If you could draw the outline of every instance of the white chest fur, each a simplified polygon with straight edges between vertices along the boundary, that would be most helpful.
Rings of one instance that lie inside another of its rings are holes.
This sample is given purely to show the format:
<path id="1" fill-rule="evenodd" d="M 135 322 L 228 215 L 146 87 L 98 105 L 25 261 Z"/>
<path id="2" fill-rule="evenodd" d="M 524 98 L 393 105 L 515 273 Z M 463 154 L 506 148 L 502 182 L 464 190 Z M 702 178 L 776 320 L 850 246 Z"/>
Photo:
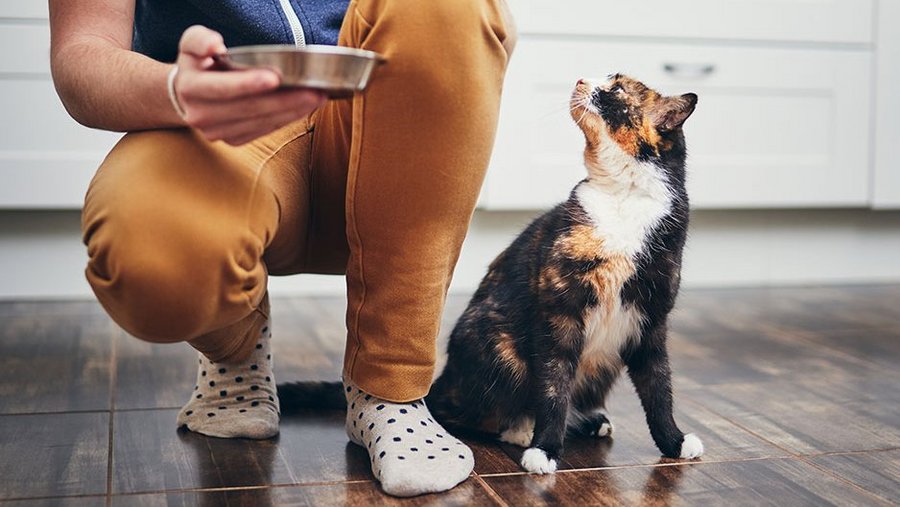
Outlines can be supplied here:
<path id="1" fill-rule="evenodd" d="M 618 370 L 621 366 L 621 351 L 631 340 L 637 340 L 641 322 L 641 315 L 632 305 L 621 305 L 620 299 L 616 297 L 610 307 L 603 308 L 599 307 L 591 312 L 587 319 L 584 348 L 577 374 L 577 381 L 588 380 L 602 370 Z"/>
<path id="2" fill-rule="evenodd" d="M 595 228 L 594 234 L 602 241 L 607 252 L 613 254 L 622 254 L 632 258 L 642 250 L 646 237 L 655 226 L 670 212 L 673 198 L 663 172 L 653 164 L 639 161 L 625 152 L 612 140 L 604 129 L 601 133 L 602 141 L 598 147 L 586 152 L 584 161 L 590 177 L 577 188 L 576 193 L 579 203 L 588 215 Z"/>
<path id="3" fill-rule="evenodd" d="M 652 182 L 656 188 L 644 189 L 634 186 L 610 182 L 603 183 L 589 180 L 580 185 L 576 192 L 581 206 L 587 213 L 595 227 L 594 235 L 603 242 L 605 252 L 621 254 L 633 258 L 642 251 L 646 239 L 651 230 L 670 212 L 671 204 L 668 190 L 662 181 Z"/>
<path id="4" fill-rule="evenodd" d="M 607 141 L 604 146 L 586 157 L 587 165 L 591 177 L 577 188 L 576 195 L 593 226 L 593 234 L 602 242 L 604 254 L 610 256 L 623 256 L 633 261 L 644 251 L 647 238 L 652 231 L 671 211 L 672 195 L 661 172 L 651 164 L 640 162 L 627 155 L 613 143 Z M 639 339 L 642 316 L 632 305 L 623 305 L 620 296 L 621 286 L 606 288 L 606 296 L 601 304 L 586 316 L 584 349 L 578 371 L 578 381 L 587 380 L 601 370 L 619 369 L 621 365 L 621 351 L 630 341 Z M 617 284 L 623 284 L 628 280 L 618 279 Z"/>

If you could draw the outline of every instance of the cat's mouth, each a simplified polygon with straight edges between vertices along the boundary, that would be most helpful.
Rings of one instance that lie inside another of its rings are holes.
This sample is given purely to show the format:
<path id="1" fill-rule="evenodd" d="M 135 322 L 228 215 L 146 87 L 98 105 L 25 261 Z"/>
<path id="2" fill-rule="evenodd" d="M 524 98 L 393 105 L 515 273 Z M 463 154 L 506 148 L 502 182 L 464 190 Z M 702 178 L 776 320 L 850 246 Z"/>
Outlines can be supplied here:
<path id="1" fill-rule="evenodd" d="M 572 93 L 570 101 L 570 112 L 576 124 L 583 128 L 587 118 L 595 119 L 600 116 L 600 112 L 592 100 L 595 92 L 596 87 L 588 81 L 584 79 L 579 79 Z"/>

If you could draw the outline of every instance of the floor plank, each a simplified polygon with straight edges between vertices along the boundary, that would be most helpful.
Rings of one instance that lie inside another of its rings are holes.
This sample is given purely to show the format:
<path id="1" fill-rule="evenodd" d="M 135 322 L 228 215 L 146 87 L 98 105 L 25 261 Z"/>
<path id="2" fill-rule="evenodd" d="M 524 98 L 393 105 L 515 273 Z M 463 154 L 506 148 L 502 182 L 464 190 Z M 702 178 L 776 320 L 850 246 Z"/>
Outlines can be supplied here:
<path id="1" fill-rule="evenodd" d="M 115 406 L 117 410 L 145 409 L 150 408 L 178 408 L 188 401 L 196 378 L 197 360 L 197 352 L 185 343 L 167 344 L 162 345 L 145 342 L 123 333 L 115 339 L 116 360 Z"/>
<path id="2" fill-rule="evenodd" d="M 900 286 L 896 285 L 848 287 L 841 286 L 710 289 L 684 290 L 679 296 L 672 319 L 674 327 L 679 331 L 702 330 L 714 327 L 729 329 L 755 329 L 762 325 L 785 331 L 819 331 L 851 330 L 893 327 L 900 325 L 900 311 L 896 303 L 900 298 Z"/>
<path id="3" fill-rule="evenodd" d="M 0 506 L 5 507 L 101 507 L 106 505 L 106 496 L 90 496 L 88 497 L 62 497 L 39 499 L 18 500 L 8 501 L 0 501 Z"/>
<path id="4" fill-rule="evenodd" d="M 682 505 L 743 505 L 780 507 L 787 505 L 888 505 L 879 499 L 859 491 L 803 462 L 781 459 L 722 463 L 564 472 L 549 476 L 524 475 L 483 477 L 487 484 L 510 505 L 521 506 L 605 506 L 638 505 L 673 506 Z"/>
<path id="5" fill-rule="evenodd" d="M 608 407 L 610 418 L 615 428 L 612 438 L 569 437 L 566 441 L 566 447 L 559 465 L 560 469 L 569 469 L 668 463 L 676 461 L 662 457 L 651 438 L 639 400 L 626 378 L 613 389 Z M 703 441 L 705 449 L 703 460 L 711 462 L 768 457 L 787 456 L 786 452 L 749 433 L 711 412 L 694 404 L 676 399 L 676 421 L 684 432 L 693 432 Z M 518 463 L 524 450 L 520 447 L 503 444 L 503 448 Z"/>
<path id="6" fill-rule="evenodd" d="M 887 502 L 900 503 L 900 450 L 893 450 L 889 451 L 819 456 L 809 459 L 814 463 L 870 492 L 879 496 Z"/>
<path id="7" fill-rule="evenodd" d="M 106 410 L 110 408 L 111 339 L 117 330 L 107 317 L 99 315 L 29 315 L 11 315 L 0 317 L 0 414 Z"/>
<path id="8" fill-rule="evenodd" d="M 188 345 L 150 345 L 120 331 L 94 302 L 0 302 L 0 506 L 101 505 L 105 503 L 110 406 L 114 402 L 112 485 L 115 505 L 260 505 L 264 504 L 335 505 L 339 504 L 492 505 L 491 495 L 501 495 L 509 505 L 621 504 L 878 505 L 897 501 L 900 488 L 900 302 L 900 285 L 884 286 L 742 289 L 685 291 L 673 316 L 670 346 L 676 395 L 676 419 L 684 431 L 695 432 L 704 442 L 707 451 L 702 460 L 686 464 L 661 458 L 649 435 L 640 404 L 626 377 L 614 390 L 608 408 L 616 429 L 612 439 L 569 439 L 559 473 L 549 478 L 521 474 L 518 448 L 464 435 L 476 455 L 476 473 L 483 475 L 491 491 L 474 478 L 447 494 L 402 501 L 383 496 L 372 477 L 365 451 L 347 442 L 341 411 L 306 410 L 283 418 L 280 437 L 267 441 L 222 440 L 174 430 L 175 413 L 193 387 L 196 357 Z M 276 370 L 278 380 L 339 380 L 342 365 L 345 303 L 341 298 L 273 298 Z M 468 297 L 451 296 L 443 317 L 439 348 L 468 302 Z M 229 488 L 225 491 L 188 491 L 200 488 Z"/>
<path id="9" fill-rule="evenodd" d="M 900 447 L 900 406 L 898 402 L 897 383 L 889 379 L 873 378 L 857 384 L 832 383 L 817 381 L 769 382 L 746 384 L 720 385 L 713 389 L 683 389 L 681 394 L 774 444 L 799 454 L 887 449 Z"/>
<path id="10" fill-rule="evenodd" d="M 0 495 L 0 499 L 77 495 L 106 494 L 107 473 L 109 413 L 104 412 L 87 413 L 0 416 Z"/>
<path id="11" fill-rule="evenodd" d="M 128 493 L 174 489 L 234 487 L 293 483 L 292 475 L 279 449 L 277 440 L 254 441 L 241 439 L 218 439 L 184 431 L 176 431 L 176 410 L 145 410 L 115 413 L 114 426 L 113 478 L 112 487 L 113 493 Z"/>
<path id="12" fill-rule="evenodd" d="M 900 375 L 900 326 L 891 328 L 882 328 L 860 331 L 845 331 L 804 332 L 801 337 L 815 346 L 820 346 L 857 359 L 871 363 L 886 371 Z"/>
<path id="13" fill-rule="evenodd" d="M 459 486 L 444 494 L 435 494 L 405 499 L 395 498 L 384 495 L 378 488 L 377 484 L 371 481 L 336 484 L 209 492 L 175 492 L 163 494 L 124 496 L 115 496 L 112 503 L 113 507 L 139 507 L 212 506 L 251 507 L 270 505 L 335 506 L 346 506 L 350 505 L 365 506 L 374 505 L 389 506 L 481 506 L 496 505 L 478 482 L 471 478 Z"/>

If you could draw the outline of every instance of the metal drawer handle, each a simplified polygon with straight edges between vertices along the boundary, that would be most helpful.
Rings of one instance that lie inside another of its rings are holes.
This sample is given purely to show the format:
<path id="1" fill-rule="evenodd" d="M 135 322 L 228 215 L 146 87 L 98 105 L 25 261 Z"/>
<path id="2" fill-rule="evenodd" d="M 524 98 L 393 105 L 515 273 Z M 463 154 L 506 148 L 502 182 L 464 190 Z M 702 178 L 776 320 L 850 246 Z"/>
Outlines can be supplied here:
<path id="1" fill-rule="evenodd" d="M 692 78 L 694 79 L 706 77 L 714 73 L 716 69 L 715 64 L 687 64 L 683 63 L 679 64 L 673 63 L 667 63 L 663 65 L 663 69 L 668 73 L 676 77 L 683 78 Z"/>

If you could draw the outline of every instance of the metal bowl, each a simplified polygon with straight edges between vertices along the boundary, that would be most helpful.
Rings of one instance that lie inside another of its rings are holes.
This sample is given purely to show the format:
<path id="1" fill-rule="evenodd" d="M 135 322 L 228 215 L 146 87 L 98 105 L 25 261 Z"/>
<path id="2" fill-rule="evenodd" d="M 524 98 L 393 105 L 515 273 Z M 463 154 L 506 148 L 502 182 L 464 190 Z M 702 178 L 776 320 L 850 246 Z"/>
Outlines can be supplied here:
<path id="1" fill-rule="evenodd" d="M 301 47 L 286 45 L 258 45 L 231 48 L 224 55 L 218 55 L 215 59 L 222 67 L 236 69 L 269 68 L 279 73 L 282 79 L 282 86 L 311 88 L 322 90 L 331 98 L 344 98 L 364 90 L 369 82 L 376 65 L 386 62 L 384 58 L 375 52 L 338 46 L 312 45 Z"/>

